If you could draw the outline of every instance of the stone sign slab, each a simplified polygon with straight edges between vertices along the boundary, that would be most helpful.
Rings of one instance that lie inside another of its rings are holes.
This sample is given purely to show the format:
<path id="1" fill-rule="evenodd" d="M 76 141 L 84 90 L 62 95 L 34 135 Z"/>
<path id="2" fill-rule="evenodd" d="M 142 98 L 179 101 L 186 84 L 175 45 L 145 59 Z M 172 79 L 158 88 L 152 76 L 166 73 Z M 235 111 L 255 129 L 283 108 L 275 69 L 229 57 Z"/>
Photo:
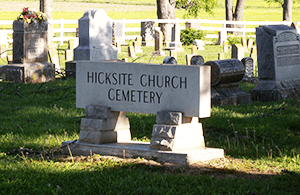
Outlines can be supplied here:
<path id="1" fill-rule="evenodd" d="M 89 105 L 98 105 L 110 107 L 112 111 L 119 111 L 154 114 L 160 111 L 171 111 L 182 112 L 184 116 L 191 117 L 198 117 L 202 118 L 210 116 L 210 103 L 211 99 L 210 92 L 210 66 L 199 66 L 167 65 L 145 64 L 104 61 L 97 62 L 84 61 L 77 61 L 76 68 L 76 106 L 79 108 L 84 108 Z"/>

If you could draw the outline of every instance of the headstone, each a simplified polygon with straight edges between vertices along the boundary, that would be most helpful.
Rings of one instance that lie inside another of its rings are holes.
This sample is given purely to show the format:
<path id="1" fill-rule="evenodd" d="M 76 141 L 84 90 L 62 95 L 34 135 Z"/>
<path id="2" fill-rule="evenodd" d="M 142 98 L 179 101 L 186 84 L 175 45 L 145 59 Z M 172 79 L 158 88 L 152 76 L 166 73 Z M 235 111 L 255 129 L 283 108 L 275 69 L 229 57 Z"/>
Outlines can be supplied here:
<path id="1" fill-rule="evenodd" d="M 129 47 L 128 45 L 128 57 L 132 58 L 136 58 L 137 57 L 135 53 L 134 48 L 131 44 Z"/>
<path id="2" fill-rule="evenodd" d="M 169 64 L 176 65 L 177 63 L 177 61 L 175 57 L 171 56 L 168 56 L 164 58 L 163 63 L 164 64 Z"/>
<path id="3" fill-rule="evenodd" d="M 258 85 L 251 91 L 253 99 L 261 101 L 275 101 L 289 99 L 300 98 L 300 78 L 299 74 L 300 70 L 300 38 L 295 29 L 291 27 L 283 25 L 271 25 L 267 26 L 261 26 L 256 29 L 257 60 L 258 66 Z"/>
<path id="4" fill-rule="evenodd" d="M 69 77 L 76 78 L 76 62 L 74 61 L 66 61 L 65 64 L 66 77 L 69 78 Z"/>
<path id="5" fill-rule="evenodd" d="M 244 52 L 248 52 L 248 48 L 247 41 L 246 37 L 242 36 L 241 39 L 242 45 L 244 48 Z"/>
<path id="6" fill-rule="evenodd" d="M 240 44 L 232 44 L 232 53 L 231 58 L 234 59 L 242 60 L 244 57 L 244 47 Z"/>
<path id="7" fill-rule="evenodd" d="M 250 52 L 250 56 L 253 60 L 254 70 L 258 71 L 257 70 L 257 51 L 256 46 L 255 46 L 251 48 Z"/>
<path id="8" fill-rule="evenodd" d="M 172 28 L 172 35 L 171 42 L 169 44 L 169 48 L 173 48 L 178 51 L 180 52 L 184 51 L 184 47 L 183 49 L 182 44 L 180 41 L 180 34 L 181 28 L 180 30 L 180 25 L 179 23 L 175 23 L 173 27 Z"/>
<path id="9" fill-rule="evenodd" d="M 117 48 L 112 45 L 112 20 L 102 8 L 97 10 L 88 10 L 84 13 L 83 17 L 79 19 L 78 23 L 79 27 L 79 45 L 74 51 L 74 61 L 81 60 L 90 60 L 94 61 L 107 60 L 117 60 Z"/>
<path id="10" fill-rule="evenodd" d="M 205 44 L 206 43 L 202 40 L 197 40 L 197 39 L 193 41 L 193 45 L 195 45 L 196 46 L 198 50 L 205 50 L 204 46 Z"/>
<path id="11" fill-rule="evenodd" d="M 113 25 L 113 36 L 115 44 L 117 42 L 121 44 L 125 42 L 125 23 L 121 22 L 115 22 L 114 20 Z"/>
<path id="12" fill-rule="evenodd" d="M 48 53 L 49 51 L 49 56 L 50 62 L 54 64 L 55 65 L 55 69 L 56 71 L 60 71 L 61 69 L 59 58 L 57 48 L 57 46 L 51 45 L 53 46 L 49 48 Z"/>
<path id="13" fill-rule="evenodd" d="M 222 45 L 224 42 L 225 41 L 227 40 L 227 31 L 219 31 L 218 34 L 218 41 L 216 45 Z"/>
<path id="14" fill-rule="evenodd" d="M 205 148 L 202 125 L 198 119 L 210 116 L 210 66 L 196 66 L 164 65 L 100 61 L 78 61 L 77 67 L 76 90 L 76 108 L 86 108 L 86 114 L 81 123 L 81 131 L 79 136 L 79 140 L 70 145 L 70 149 L 73 155 L 88 155 L 96 153 L 102 155 L 113 155 L 127 157 L 139 156 L 148 159 L 155 157 L 158 162 L 167 162 L 186 165 L 201 161 L 224 157 L 224 151 L 221 149 Z M 125 115 L 125 112 L 131 112 L 157 114 L 157 124 L 153 125 L 151 143 L 135 141 L 130 141 L 130 131 L 129 122 Z M 73 141 L 62 142 L 63 146 Z M 68 153 L 69 151 L 65 149 L 62 153 Z"/>
<path id="15" fill-rule="evenodd" d="M 253 59 L 250 57 L 246 57 L 244 58 L 240 61 L 244 64 L 245 68 L 245 73 L 243 78 L 242 81 L 249 82 L 253 83 L 254 81 L 253 66 L 254 68 Z"/>
<path id="16" fill-rule="evenodd" d="M 154 37 L 155 31 L 154 33 L 155 27 L 155 22 L 153 21 L 143 21 L 145 22 L 141 22 L 141 29 L 142 45 L 145 46 L 154 46 Z"/>
<path id="17" fill-rule="evenodd" d="M 166 55 L 164 51 L 162 50 L 163 46 L 163 33 L 159 30 L 155 30 L 155 52 L 154 50 L 153 55 L 164 56 Z"/>
<path id="18" fill-rule="evenodd" d="M 198 55 L 194 55 L 194 57 L 193 55 L 190 61 L 190 65 L 203 65 L 204 63 L 204 58 L 202 56 Z"/>
<path id="19" fill-rule="evenodd" d="M 201 23 L 194 23 L 186 22 L 185 25 L 186 28 L 191 29 L 192 28 L 196 30 L 200 30 L 201 28 Z"/>
<path id="20" fill-rule="evenodd" d="M 223 42 L 223 52 L 226 53 L 227 53 L 229 49 L 227 48 L 229 48 L 228 43 L 228 42 L 229 41 L 225 40 Z"/>
<path id="21" fill-rule="evenodd" d="M 197 53 L 197 46 L 196 45 L 192 45 L 191 52 L 192 55 L 196 55 Z"/>
<path id="22" fill-rule="evenodd" d="M 137 37 L 133 43 L 133 45 L 135 53 L 143 53 L 143 50 L 141 48 L 142 39 L 139 35 L 140 38 Z"/>
<path id="23" fill-rule="evenodd" d="M 13 64 L 6 66 L 5 80 L 8 81 L 30 83 L 35 83 L 46 82 L 51 81 L 55 79 L 55 69 L 54 64 L 48 62 L 48 53 L 47 30 L 47 23 L 45 22 L 28 23 L 21 21 L 13 21 Z"/>
<path id="24" fill-rule="evenodd" d="M 248 104 L 252 103 L 251 98 L 251 94 L 247 93 L 239 88 L 239 82 L 244 78 L 245 68 L 242 62 L 236 59 L 227 59 L 229 60 L 210 61 L 205 63 L 204 65 L 211 65 L 211 84 L 212 88 L 211 91 L 212 105 L 227 105 L 231 104 L 235 105 L 240 104 Z"/>
<path id="25" fill-rule="evenodd" d="M 68 42 L 68 47 L 65 51 L 65 60 L 67 61 L 71 61 L 73 60 L 74 52 L 74 39 L 69 39 Z"/>
<path id="26" fill-rule="evenodd" d="M 190 64 L 191 61 L 191 57 L 192 59 L 193 55 L 186 55 L 186 65 L 191 65 L 191 62 Z"/>
<path id="27" fill-rule="evenodd" d="M 253 46 L 253 39 L 248 39 L 247 42 L 247 49 L 250 50 L 251 50 L 251 49 Z"/>

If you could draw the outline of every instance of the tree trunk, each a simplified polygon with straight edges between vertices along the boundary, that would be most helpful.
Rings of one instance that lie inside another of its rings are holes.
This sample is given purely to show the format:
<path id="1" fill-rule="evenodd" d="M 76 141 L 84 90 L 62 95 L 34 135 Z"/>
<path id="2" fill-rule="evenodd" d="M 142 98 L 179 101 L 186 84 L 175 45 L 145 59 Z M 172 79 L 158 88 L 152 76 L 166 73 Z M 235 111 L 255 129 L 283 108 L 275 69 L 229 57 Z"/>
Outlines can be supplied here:
<path id="1" fill-rule="evenodd" d="M 48 20 L 52 20 L 52 12 L 53 0 L 40 0 L 40 11 L 46 14 Z M 48 24 L 48 45 L 51 45 L 53 42 L 53 35 L 54 37 L 53 30 L 53 26 L 52 24 Z"/>
<path id="2" fill-rule="evenodd" d="M 233 5 L 232 0 L 225 0 L 226 16 L 226 20 L 228 21 L 232 21 L 233 19 L 233 14 L 232 3 Z M 226 26 L 227 28 L 231 28 L 234 27 L 230 24 L 227 24 Z"/>
<path id="3" fill-rule="evenodd" d="M 243 16 L 243 12 L 245 1 L 246 0 L 237 0 L 235 12 L 233 17 L 235 21 L 241 21 Z"/>
<path id="4" fill-rule="evenodd" d="M 283 21 L 292 21 L 292 14 L 293 0 L 284 0 L 284 4 L 282 5 L 283 9 Z"/>
<path id="5" fill-rule="evenodd" d="M 175 19 L 175 10 L 176 0 L 157 0 L 157 13 L 158 19 Z M 171 41 L 167 39 L 172 36 L 172 24 L 159 24 L 159 26 L 164 35 L 164 42 L 166 42 Z"/>

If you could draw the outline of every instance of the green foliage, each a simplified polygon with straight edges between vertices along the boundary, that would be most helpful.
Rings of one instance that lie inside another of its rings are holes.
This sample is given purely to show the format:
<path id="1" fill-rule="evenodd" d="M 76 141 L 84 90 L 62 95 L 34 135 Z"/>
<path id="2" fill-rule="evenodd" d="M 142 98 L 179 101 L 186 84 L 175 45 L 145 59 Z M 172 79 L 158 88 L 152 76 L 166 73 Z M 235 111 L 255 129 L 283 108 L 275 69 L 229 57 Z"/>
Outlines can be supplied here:
<path id="1" fill-rule="evenodd" d="M 216 6 L 218 2 L 217 0 L 181 0 L 177 0 L 176 3 L 176 7 L 185 9 L 187 12 L 185 15 L 185 17 L 190 16 L 196 18 L 198 17 L 200 10 L 202 10 L 212 15 L 213 15 L 213 11 L 212 11 Z"/>
<path id="2" fill-rule="evenodd" d="M 189 28 L 182 30 L 181 29 L 180 38 L 181 42 L 185 45 L 189 45 L 193 43 L 192 42 L 196 39 L 201 40 L 203 40 L 206 34 L 205 32 L 200 30 L 196 30 L 192 28 L 188 29 Z"/>
<path id="3" fill-rule="evenodd" d="M 229 45 L 236 44 L 241 44 L 241 37 L 235 36 L 228 36 L 227 40 L 229 44 Z"/>

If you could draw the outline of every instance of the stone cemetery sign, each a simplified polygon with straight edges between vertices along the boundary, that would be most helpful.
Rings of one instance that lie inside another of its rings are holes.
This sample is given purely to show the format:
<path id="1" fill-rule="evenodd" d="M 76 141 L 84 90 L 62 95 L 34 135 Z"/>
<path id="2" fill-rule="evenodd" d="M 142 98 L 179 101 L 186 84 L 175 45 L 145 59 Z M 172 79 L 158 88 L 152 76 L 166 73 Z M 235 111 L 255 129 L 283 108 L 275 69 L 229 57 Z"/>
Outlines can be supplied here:
<path id="1" fill-rule="evenodd" d="M 269 26 L 261 26 L 256 28 L 258 75 L 258 84 L 252 92 L 252 95 L 254 99 L 262 101 L 275 101 L 283 99 L 291 99 L 300 97 L 300 78 L 299 74 L 300 70 L 300 36 L 294 28 L 283 25 L 271 25 Z"/>
<path id="2" fill-rule="evenodd" d="M 210 96 L 209 92 L 210 80 L 206 75 L 210 75 L 210 70 L 208 66 L 192 66 L 164 65 L 112 62 L 100 62 L 78 61 L 76 71 L 77 84 L 76 87 L 76 106 L 79 108 L 84 108 L 89 105 L 100 105 L 109 107 L 114 111 L 120 111 L 155 114 L 159 111 L 175 111 L 184 113 L 184 116 L 191 117 L 199 117 L 201 118 L 210 116 Z"/>

